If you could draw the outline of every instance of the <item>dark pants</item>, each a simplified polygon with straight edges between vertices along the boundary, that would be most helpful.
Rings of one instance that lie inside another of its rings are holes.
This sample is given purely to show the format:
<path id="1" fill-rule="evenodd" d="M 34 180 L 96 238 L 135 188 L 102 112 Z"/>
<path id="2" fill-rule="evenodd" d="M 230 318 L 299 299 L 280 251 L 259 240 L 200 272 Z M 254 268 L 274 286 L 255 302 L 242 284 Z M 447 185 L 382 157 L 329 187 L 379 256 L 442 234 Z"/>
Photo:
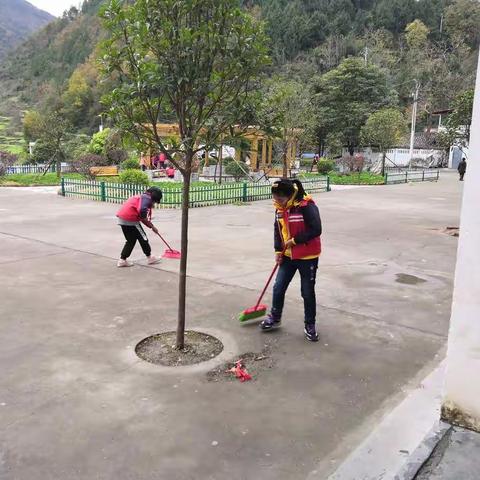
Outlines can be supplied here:
<path id="1" fill-rule="evenodd" d="M 146 235 L 143 229 L 140 225 L 138 226 L 129 226 L 121 225 L 122 230 L 125 237 L 126 241 L 125 245 L 121 253 L 121 259 L 126 260 L 131 254 L 134 248 L 137 241 L 138 240 L 140 244 L 145 255 L 148 257 L 151 255 L 151 248 Z"/>
<path id="2" fill-rule="evenodd" d="M 459 172 L 460 177 L 460 181 L 463 181 L 464 179 L 465 172 Z"/>
<path id="3" fill-rule="evenodd" d="M 287 289 L 297 270 L 299 271 L 301 279 L 301 292 L 304 302 L 305 324 L 315 324 L 316 320 L 316 297 L 315 292 L 316 274 L 318 267 L 318 258 L 307 260 L 292 260 L 287 257 L 283 257 L 283 263 L 280 265 L 273 289 L 273 296 L 271 313 L 273 318 L 280 319 L 283 311 L 285 296 Z"/>

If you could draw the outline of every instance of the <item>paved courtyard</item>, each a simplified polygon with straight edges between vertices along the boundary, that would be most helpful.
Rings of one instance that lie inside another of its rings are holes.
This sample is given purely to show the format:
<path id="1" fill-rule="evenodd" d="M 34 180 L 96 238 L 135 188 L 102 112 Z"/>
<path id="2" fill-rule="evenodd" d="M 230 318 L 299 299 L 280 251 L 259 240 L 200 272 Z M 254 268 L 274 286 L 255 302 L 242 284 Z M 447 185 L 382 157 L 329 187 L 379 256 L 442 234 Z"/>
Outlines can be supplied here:
<path id="1" fill-rule="evenodd" d="M 454 174 L 444 173 L 439 182 L 346 189 L 316 195 L 324 223 L 323 254 L 320 263 L 317 295 L 321 341 L 313 345 L 303 339 L 302 309 L 298 280 L 289 290 L 283 328 L 267 335 L 259 333 L 257 325 L 240 325 L 236 319 L 238 312 L 252 305 L 272 265 L 272 209 L 269 201 L 248 205 L 204 208 L 191 211 L 188 299 L 188 327 L 215 334 L 226 346 L 221 357 L 195 367 L 168 368 L 149 365 L 135 357 L 134 346 L 145 336 L 175 328 L 178 261 L 166 260 L 159 266 L 147 267 L 138 248 L 134 254 L 140 264 L 128 270 L 114 268 L 123 240 L 115 221 L 116 205 L 66 199 L 44 190 L 0 188 L 0 363 L 0 478 L 7 480 L 199 480 L 285 480 L 306 478 L 314 472 L 323 480 L 382 416 L 442 359 L 447 335 L 457 240 L 441 232 L 446 226 L 458 226 L 462 186 Z M 209 371 L 250 351 L 259 354 L 249 367 L 256 373 L 252 382 L 210 381 Z M 178 247 L 180 211 L 155 211 L 155 223 L 173 245 Z M 164 247 L 151 237 L 155 249 L 160 254 Z"/>

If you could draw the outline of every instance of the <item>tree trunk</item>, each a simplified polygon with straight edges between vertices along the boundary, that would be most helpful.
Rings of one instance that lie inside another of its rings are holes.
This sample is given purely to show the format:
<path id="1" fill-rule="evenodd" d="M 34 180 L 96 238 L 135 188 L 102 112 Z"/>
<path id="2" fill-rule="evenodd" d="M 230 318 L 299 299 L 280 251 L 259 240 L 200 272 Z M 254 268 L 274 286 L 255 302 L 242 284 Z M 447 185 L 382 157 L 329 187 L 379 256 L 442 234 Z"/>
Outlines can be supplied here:
<path id="1" fill-rule="evenodd" d="M 385 164 L 386 154 L 385 150 L 382 154 L 382 164 L 381 175 L 384 176 L 385 176 Z"/>
<path id="2" fill-rule="evenodd" d="M 186 289 L 187 267 L 188 241 L 189 202 L 191 177 L 192 153 L 188 152 L 186 155 L 186 168 L 182 171 L 183 179 L 182 217 L 181 220 L 181 254 L 179 278 L 179 292 L 178 315 L 176 343 L 176 348 L 180 350 L 184 349 L 185 320 L 186 314 Z"/>
<path id="3" fill-rule="evenodd" d="M 284 129 L 284 135 L 283 162 L 283 177 L 286 178 L 288 177 L 288 158 L 287 160 L 288 155 L 289 143 L 286 129 Z"/>
<path id="4" fill-rule="evenodd" d="M 218 163 L 220 168 L 219 179 L 219 184 L 223 183 L 222 182 L 223 164 L 223 147 L 221 144 L 219 149 L 218 156 Z"/>
<path id="5" fill-rule="evenodd" d="M 283 177 L 286 178 L 288 177 L 288 171 L 287 158 L 287 154 L 286 149 L 284 149 L 283 156 Z"/>
<path id="6" fill-rule="evenodd" d="M 59 152 L 57 152 L 56 157 L 56 174 L 57 178 L 60 178 L 61 174 L 61 163 L 62 157 Z"/>

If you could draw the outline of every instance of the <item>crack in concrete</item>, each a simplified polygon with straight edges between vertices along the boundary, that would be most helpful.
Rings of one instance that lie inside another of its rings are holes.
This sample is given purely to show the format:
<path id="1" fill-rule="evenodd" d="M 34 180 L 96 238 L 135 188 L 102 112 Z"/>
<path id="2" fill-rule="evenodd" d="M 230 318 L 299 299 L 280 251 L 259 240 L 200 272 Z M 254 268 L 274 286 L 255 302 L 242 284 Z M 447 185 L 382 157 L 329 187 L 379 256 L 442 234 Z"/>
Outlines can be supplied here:
<path id="1" fill-rule="evenodd" d="M 439 441 L 433 450 L 428 458 L 421 466 L 415 475 L 412 480 L 428 480 L 433 472 L 441 462 L 448 447 L 450 443 L 453 432 L 453 427 L 450 427 Z"/>

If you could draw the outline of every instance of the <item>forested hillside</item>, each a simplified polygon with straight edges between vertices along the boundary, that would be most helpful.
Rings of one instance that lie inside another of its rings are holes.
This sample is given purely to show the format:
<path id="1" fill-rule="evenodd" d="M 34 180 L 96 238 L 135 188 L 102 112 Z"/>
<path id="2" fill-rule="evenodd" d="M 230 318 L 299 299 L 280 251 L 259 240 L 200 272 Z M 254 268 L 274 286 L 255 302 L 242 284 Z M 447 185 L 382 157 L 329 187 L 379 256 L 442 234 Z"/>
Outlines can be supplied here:
<path id="1" fill-rule="evenodd" d="M 66 83 L 78 65 L 83 64 L 92 53 L 101 35 L 100 24 L 97 14 L 101 0 L 89 0 L 84 2 L 83 6 L 80 11 L 74 6 L 59 19 L 53 21 L 10 54 L 0 65 L 0 113 L 18 120 L 20 111 L 36 106 L 48 97 L 61 95 Z"/>
<path id="2" fill-rule="evenodd" d="M 0 63 L 8 52 L 18 45 L 33 33 L 52 21 L 54 17 L 48 13 L 35 7 L 25 0 L 0 0 Z"/>
<path id="3" fill-rule="evenodd" d="M 412 93 L 418 86 L 419 98 L 419 127 L 423 128 L 432 122 L 432 111 L 450 107 L 457 96 L 473 87 L 480 34 L 480 3 L 476 0 L 243 0 L 242 5 L 264 24 L 269 37 L 272 62 L 261 87 L 266 101 L 273 105 L 278 97 L 268 97 L 274 92 L 284 91 L 306 92 L 316 98 L 314 103 L 324 115 L 336 114 L 341 105 L 323 105 L 320 97 L 329 98 L 328 82 L 343 82 L 343 75 L 357 74 L 362 78 L 373 78 L 385 84 L 385 97 L 373 99 L 372 105 L 394 106 L 408 113 Z M 37 34 L 10 55 L 0 67 L 0 112 L 19 122 L 21 110 L 36 109 L 41 112 L 53 108 L 60 109 L 75 130 L 91 133 L 98 124 L 98 115 L 101 111 L 100 97 L 109 88 L 99 82 L 96 47 L 103 34 L 98 14 L 102 0 L 86 0 L 80 11 L 74 8 Z M 333 142 L 333 134 L 337 133 L 338 125 L 332 122 L 327 129 L 325 121 L 317 121 L 315 128 L 318 135 Z M 349 57 L 357 57 L 361 62 L 348 64 L 352 70 L 342 68 L 342 62 Z M 366 108 L 354 121 L 364 123 L 372 109 Z M 299 99 L 299 103 L 312 104 L 311 99 Z M 346 83 L 356 92 L 355 83 Z M 353 94 L 351 102 L 358 101 Z M 353 142 L 358 142 L 358 134 Z"/>

